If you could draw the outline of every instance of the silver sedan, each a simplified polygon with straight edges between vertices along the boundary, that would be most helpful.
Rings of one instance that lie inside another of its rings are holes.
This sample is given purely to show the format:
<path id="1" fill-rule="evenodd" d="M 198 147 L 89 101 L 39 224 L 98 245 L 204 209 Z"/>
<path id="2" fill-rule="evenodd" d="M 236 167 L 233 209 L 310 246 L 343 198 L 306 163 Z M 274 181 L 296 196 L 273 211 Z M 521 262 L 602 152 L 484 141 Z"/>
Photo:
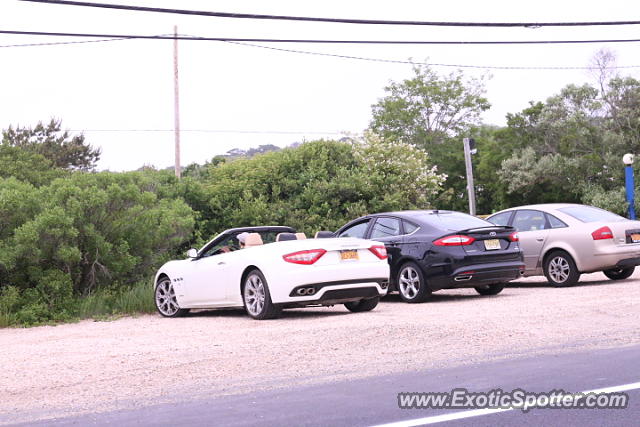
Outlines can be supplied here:
<path id="1" fill-rule="evenodd" d="M 545 275 L 549 282 L 556 286 L 570 286 L 577 282 L 581 274 L 601 271 L 612 280 L 626 279 L 632 275 L 636 265 L 640 265 L 640 221 L 632 221 L 602 209 L 578 204 L 539 204 L 506 209 L 490 216 L 487 220 L 497 225 L 510 225 L 518 230 L 520 245 L 524 255 L 525 265 L 525 276 Z"/>

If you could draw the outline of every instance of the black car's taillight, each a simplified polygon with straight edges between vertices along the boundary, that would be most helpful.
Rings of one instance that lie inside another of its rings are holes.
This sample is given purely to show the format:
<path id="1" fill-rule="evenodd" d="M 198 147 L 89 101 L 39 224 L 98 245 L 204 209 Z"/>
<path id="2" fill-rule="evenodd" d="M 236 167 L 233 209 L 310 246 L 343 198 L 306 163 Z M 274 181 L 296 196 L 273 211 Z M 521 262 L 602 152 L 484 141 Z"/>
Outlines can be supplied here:
<path id="1" fill-rule="evenodd" d="M 472 237 L 463 235 L 453 235 L 449 236 L 443 237 L 433 241 L 434 245 L 441 246 L 464 246 L 472 244 L 476 240 Z"/>

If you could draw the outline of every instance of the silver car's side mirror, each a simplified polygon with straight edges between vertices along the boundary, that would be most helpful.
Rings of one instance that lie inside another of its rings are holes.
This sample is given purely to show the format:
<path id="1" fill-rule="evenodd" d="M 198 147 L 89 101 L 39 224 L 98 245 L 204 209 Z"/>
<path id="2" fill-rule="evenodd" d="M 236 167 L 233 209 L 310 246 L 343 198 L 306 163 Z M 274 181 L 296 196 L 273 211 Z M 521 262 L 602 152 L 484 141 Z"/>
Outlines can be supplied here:
<path id="1" fill-rule="evenodd" d="M 189 249 L 186 254 L 189 258 L 196 258 L 198 254 L 197 251 L 198 250 L 191 248 L 193 249 Z"/>

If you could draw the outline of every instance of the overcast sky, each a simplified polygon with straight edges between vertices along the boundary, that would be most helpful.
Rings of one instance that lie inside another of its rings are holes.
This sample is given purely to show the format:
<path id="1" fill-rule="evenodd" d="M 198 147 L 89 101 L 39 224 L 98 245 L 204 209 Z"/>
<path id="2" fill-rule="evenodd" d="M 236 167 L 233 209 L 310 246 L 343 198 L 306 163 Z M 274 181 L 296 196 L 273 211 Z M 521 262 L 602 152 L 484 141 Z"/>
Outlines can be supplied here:
<path id="1" fill-rule="evenodd" d="M 264 144 L 287 145 L 297 141 L 340 137 L 340 133 L 359 133 L 369 125 L 372 104 L 384 94 L 385 84 L 411 76 L 411 66 L 286 52 L 221 42 L 179 41 L 182 165 L 205 161 L 232 148 L 249 148 Z M 130 170 L 145 165 L 173 166 L 173 41 L 125 40 L 107 42 L 35 47 L 0 47 L 0 128 L 16 125 L 30 126 L 53 117 L 62 119 L 64 128 L 85 134 L 90 144 L 103 148 L 99 169 Z M 9 30 L 155 35 L 172 33 L 174 23 L 181 34 L 210 37 L 423 40 L 544 40 L 627 39 L 640 38 L 640 26 L 510 29 L 376 26 L 228 19 L 100 9 L 0 0 L 0 29 Z M 469 1 L 304 1 L 99 0 L 108 3 L 227 12 L 370 19 L 476 22 L 559 22 L 640 20 L 640 2 L 634 1 Z M 279 44 L 263 46 L 371 58 L 486 67 L 587 67 L 597 50 L 605 47 L 616 53 L 618 66 L 640 66 L 640 43 L 486 46 L 391 46 Z M 506 112 L 520 112 L 531 101 L 543 101 L 569 83 L 594 82 L 593 74 L 586 70 L 509 70 L 464 68 L 465 76 L 493 75 L 486 85 L 492 108 L 484 116 L 484 122 L 504 126 Z M 0 35 L 0 46 L 19 44 L 80 40 L 67 38 Z M 640 68 L 618 69 L 618 73 L 640 78 Z M 438 66 L 434 68 L 443 75 L 458 68 Z"/>

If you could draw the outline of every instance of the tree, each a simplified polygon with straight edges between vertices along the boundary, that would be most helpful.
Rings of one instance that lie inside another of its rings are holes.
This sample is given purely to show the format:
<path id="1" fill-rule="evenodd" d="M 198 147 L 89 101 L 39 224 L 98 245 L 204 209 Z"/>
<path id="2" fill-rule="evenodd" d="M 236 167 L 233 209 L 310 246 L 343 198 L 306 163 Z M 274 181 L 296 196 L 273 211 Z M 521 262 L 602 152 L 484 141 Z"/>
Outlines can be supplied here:
<path id="1" fill-rule="evenodd" d="M 608 52 L 601 52 L 596 55 L 595 63 L 600 67 L 598 78 L 598 88 L 588 84 L 580 86 L 569 85 L 543 103 L 537 103 L 517 114 L 508 115 L 508 127 L 502 134 L 505 145 L 513 151 L 511 157 L 503 161 L 499 177 L 508 192 L 512 204 L 519 204 L 555 201 L 567 201 L 591 203 L 623 213 L 627 208 L 619 193 L 623 185 L 621 158 L 625 152 L 640 152 L 640 81 L 630 77 L 622 77 L 610 74 L 608 66 L 614 60 Z"/>
<path id="2" fill-rule="evenodd" d="M 16 147 L 42 156 L 50 161 L 54 167 L 73 170 L 93 170 L 100 157 L 101 150 L 86 143 L 83 134 L 71 136 L 68 131 L 62 131 L 61 121 L 52 119 L 46 126 L 41 121 L 34 127 L 10 127 L 2 132 L 2 145 Z"/>
<path id="3" fill-rule="evenodd" d="M 431 207 L 435 192 L 439 191 L 443 177 L 437 174 L 425 153 L 407 144 L 383 141 L 372 135 L 367 135 L 362 141 L 346 142 L 320 140 L 250 158 L 242 158 L 209 167 L 204 183 L 210 196 L 207 231 L 209 236 L 231 227 L 270 224 L 288 225 L 310 234 L 320 230 L 335 230 L 349 220 L 368 213 L 380 211 Z"/>
<path id="4" fill-rule="evenodd" d="M 50 183 L 54 179 L 63 176 L 69 172 L 60 169 L 54 168 L 52 162 L 41 155 L 24 149 L 7 145 L 0 145 L 0 178 L 5 178 L 14 177 L 21 181 L 27 182 L 35 186 L 38 186 Z"/>
<path id="5" fill-rule="evenodd" d="M 457 137 L 465 133 L 472 127 L 479 124 L 481 113 L 489 109 L 491 105 L 484 96 L 485 91 L 483 79 L 472 79 L 464 80 L 461 72 L 452 73 L 447 76 L 441 77 L 429 67 L 416 65 L 413 70 L 414 76 L 399 83 L 393 82 L 385 88 L 387 95 L 372 106 L 372 118 L 369 128 L 384 139 L 408 143 L 428 151 L 434 145 L 453 137 Z"/>

